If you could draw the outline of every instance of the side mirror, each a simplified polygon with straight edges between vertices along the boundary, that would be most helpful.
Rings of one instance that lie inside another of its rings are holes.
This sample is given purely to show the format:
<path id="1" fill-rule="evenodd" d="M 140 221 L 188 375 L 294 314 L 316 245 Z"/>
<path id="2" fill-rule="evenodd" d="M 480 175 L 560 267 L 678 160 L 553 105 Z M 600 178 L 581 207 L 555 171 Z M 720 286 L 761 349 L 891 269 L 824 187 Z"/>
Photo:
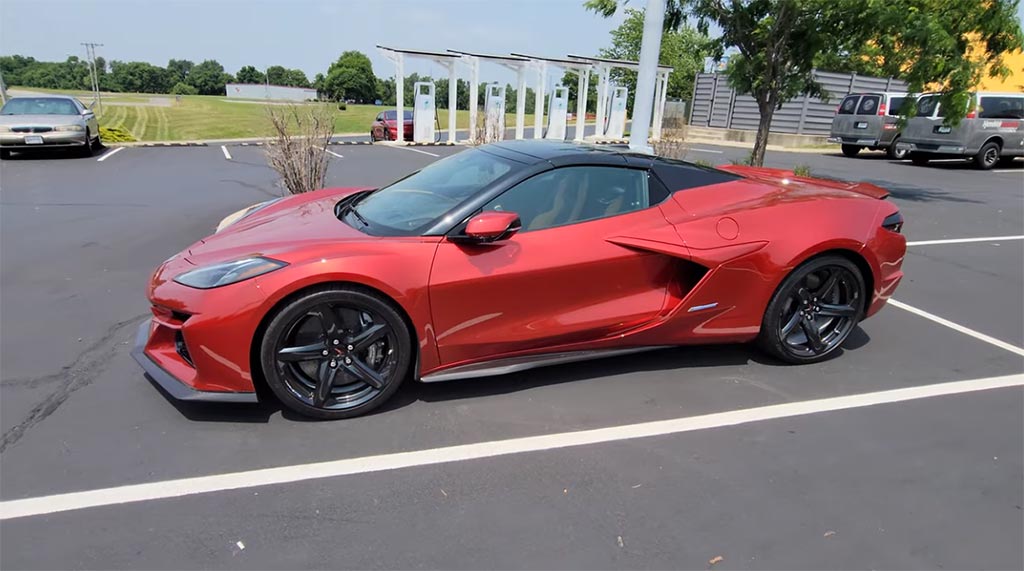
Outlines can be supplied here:
<path id="1" fill-rule="evenodd" d="M 516 212 L 494 211 L 486 211 L 471 218 L 467 225 L 463 234 L 451 237 L 452 241 L 465 243 L 480 244 L 486 244 L 508 239 L 521 229 L 521 220 Z"/>

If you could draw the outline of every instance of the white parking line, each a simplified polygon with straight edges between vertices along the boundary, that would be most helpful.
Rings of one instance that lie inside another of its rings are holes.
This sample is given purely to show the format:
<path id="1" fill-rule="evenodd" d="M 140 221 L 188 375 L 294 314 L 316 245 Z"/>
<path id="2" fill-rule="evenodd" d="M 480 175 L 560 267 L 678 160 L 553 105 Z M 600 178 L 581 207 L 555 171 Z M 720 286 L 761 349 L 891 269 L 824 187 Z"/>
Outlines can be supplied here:
<path id="1" fill-rule="evenodd" d="M 232 157 L 225 145 L 221 145 L 221 148 L 224 155 L 225 159 L 230 160 L 232 159 Z"/>
<path id="2" fill-rule="evenodd" d="M 1024 169 L 994 169 L 989 172 L 998 173 L 1024 173 Z"/>
<path id="3" fill-rule="evenodd" d="M 696 148 L 692 148 L 691 151 L 718 154 L 723 154 L 723 151 L 707 149 Z"/>
<path id="4" fill-rule="evenodd" d="M 344 156 L 338 153 L 332 151 L 328 149 L 324 149 L 324 152 L 338 158 L 344 158 Z"/>
<path id="5" fill-rule="evenodd" d="M 984 342 L 1024 357 L 1024 349 L 977 331 L 955 323 L 933 314 L 898 301 L 894 299 L 889 299 L 888 303 L 893 306 L 902 309 L 969 336 Z"/>
<path id="6" fill-rule="evenodd" d="M 994 389 L 1024 386 L 1024 374 L 1001 376 L 782 404 L 658 421 L 454 446 L 432 449 L 313 463 L 133 485 L 0 502 L 0 520 L 35 516 L 102 506 L 107 506 L 343 476 L 565 448 L 681 433 L 891 403 Z"/>
<path id="7" fill-rule="evenodd" d="M 119 152 L 125 149 L 125 147 L 117 147 L 104 154 L 96 160 L 98 162 L 102 162 L 106 160 L 110 157 Z"/>
<path id="8" fill-rule="evenodd" d="M 919 241 L 907 242 L 907 247 L 916 246 L 950 244 L 985 242 L 1000 242 L 1018 240 L 1024 240 L 1024 235 L 1012 235 L 1010 236 L 980 237 L 974 238 L 948 239 L 943 239 Z"/>
<path id="9" fill-rule="evenodd" d="M 398 145 L 387 145 L 388 147 L 393 148 L 406 150 L 423 154 L 428 155 L 434 157 L 439 157 L 440 155 L 421 150 L 413 148 L 408 146 Z"/>

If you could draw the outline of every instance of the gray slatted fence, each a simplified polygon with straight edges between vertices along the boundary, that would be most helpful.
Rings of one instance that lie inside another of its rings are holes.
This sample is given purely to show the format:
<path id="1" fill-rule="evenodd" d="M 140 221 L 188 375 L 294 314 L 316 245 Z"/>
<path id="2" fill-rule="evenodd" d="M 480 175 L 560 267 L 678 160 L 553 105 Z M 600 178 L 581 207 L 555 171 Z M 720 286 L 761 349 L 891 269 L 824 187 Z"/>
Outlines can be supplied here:
<path id="1" fill-rule="evenodd" d="M 829 93 L 828 101 L 817 98 L 802 96 L 786 103 L 774 114 L 771 127 L 771 132 L 817 135 L 828 135 L 837 104 L 845 95 L 855 92 L 906 91 L 906 82 L 892 78 L 879 78 L 846 73 L 838 73 L 814 70 L 815 78 Z M 751 96 L 738 94 L 728 84 L 727 78 L 721 74 L 698 73 L 695 80 L 689 125 L 707 127 L 756 130 L 759 122 L 759 112 L 755 101 Z"/>

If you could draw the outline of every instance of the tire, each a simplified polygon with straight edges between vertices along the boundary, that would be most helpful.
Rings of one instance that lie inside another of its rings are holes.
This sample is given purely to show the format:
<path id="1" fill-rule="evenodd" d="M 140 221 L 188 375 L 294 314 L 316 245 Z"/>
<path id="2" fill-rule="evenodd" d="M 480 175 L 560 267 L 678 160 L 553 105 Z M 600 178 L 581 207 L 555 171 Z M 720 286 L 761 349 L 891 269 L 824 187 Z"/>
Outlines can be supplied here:
<path id="1" fill-rule="evenodd" d="M 338 287 L 308 292 L 276 312 L 267 327 L 260 345 L 260 362 L 267 384 L 284 406 L 304 416 L 330 420 L 355 417 L 368 413 L 388 400 L 406 378 L 412 358 L 413 344 L 402 317 L 391 303 L 375 295 L 353 288 Z"/>
<path id="2" fill-rule="evenodd" d="M 765 352 L 787 363 L 794 364 L 815 363 L 829 358 L 835 354 L 859 321 L 863 313 L 866 294 L 863 276 L 857 266 L 845 257 L 834 255 L 826 255 L 809 260 L 792 271 L 781 283 L 766 310 L 757 342 Z"/>
<path id="3" fill-rule="evenodd" d="M 862 147 L 856 145 L 843 144 L 841 147 L 842 154 L 848 157 L 854 157 L 858 155 L 862 148 Z"/>
<path id="4" fill-rule="evenodd" d="M 899 141 L 898 137 L 891 142 L 889 146 L 886 150 L 887 158 L 891 160 L 903 160 L 908 157 L 909 151 L 905 149 L 901 151 L 897 149 L 897 144 Z"/>
<path id="5" fill-rule="evenodd" d="M 88 129 L 86 129 L 85 136 L 85 144 L 78 151 L 78 155 L 85 158 L 92 157 L 94 148 L 93 148 L 91 135 Z"/>
<path id="6" fill-rule="evenodd" d="M 989 170 L 999 163 L 1001 148 L 997 142 L 993 141 L 989 141 L 982 146 L 978 153 L 974 156 L 973 161 L 976 167 L 981 170 Z"/>
<path id="7" fill-rule="evenodd" d="M 383 140 L 388 141 L 392 140 L 391 139 L 391 134 L 389 129 L 385 129 L 383 135 L 384 135 Z"/>
<path id="8" fill-rule="evenodd" d="M 373 143 L 377 142 L 377 139 L 376 138 L 373 130 L 371 130 L 369 135 L 371 143 Z"/>
<path id="9" fill-rule="evenodd" d="M 919 153 L 910 153 L 910 158 L 912 163 L 917 166 L 928 166 L 930 159 L 927 155 Z"/>

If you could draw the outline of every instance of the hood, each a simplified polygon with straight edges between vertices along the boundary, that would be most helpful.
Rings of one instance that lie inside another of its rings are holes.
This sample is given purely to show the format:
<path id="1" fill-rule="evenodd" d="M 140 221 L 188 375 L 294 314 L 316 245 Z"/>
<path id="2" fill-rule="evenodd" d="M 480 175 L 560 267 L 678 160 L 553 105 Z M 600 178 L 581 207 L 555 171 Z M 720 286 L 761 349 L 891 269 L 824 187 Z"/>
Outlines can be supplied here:
<path id="1" fill-rule="evenodd" d="M 373 187 L 354 187 L 324 189 L 288 197 L 269 206 L 258 210 L 211 236 L 199 241 L 188 248 L 186 258 L 192 264 L 201 265 L 232 260 L 254 255 L 262 255 L 288 262 L 295 261 L 296 251 L 310 245 L 375 239 L 339 220 L 334 214 L 334 206 L 344 197 Z"/>
<path id="2" fill-rule="evenodd" d="M 0 125 L 13 126 L 28 125 L 37 126 L 45 126 L 64 125 L 83 124 L 84 118 L 78 115 L 46 115 L 23 114 L 19 115 L 0 115 Z"/>

